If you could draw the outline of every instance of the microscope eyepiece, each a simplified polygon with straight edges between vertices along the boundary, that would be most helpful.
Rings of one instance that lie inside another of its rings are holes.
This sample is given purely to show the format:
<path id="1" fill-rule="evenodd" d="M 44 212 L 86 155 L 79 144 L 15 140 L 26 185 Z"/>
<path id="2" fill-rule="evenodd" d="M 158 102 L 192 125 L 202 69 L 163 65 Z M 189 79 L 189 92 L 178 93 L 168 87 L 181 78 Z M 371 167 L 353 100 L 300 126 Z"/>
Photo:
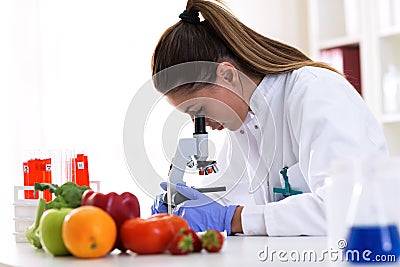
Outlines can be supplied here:
<path id="1" fill-rule="evenodd" d="M 206 130 L 205 121 L 205 116 L 203 115 L 196 115 L 194 118 L 195 130 L 194 134 L 207 134 Z"/>

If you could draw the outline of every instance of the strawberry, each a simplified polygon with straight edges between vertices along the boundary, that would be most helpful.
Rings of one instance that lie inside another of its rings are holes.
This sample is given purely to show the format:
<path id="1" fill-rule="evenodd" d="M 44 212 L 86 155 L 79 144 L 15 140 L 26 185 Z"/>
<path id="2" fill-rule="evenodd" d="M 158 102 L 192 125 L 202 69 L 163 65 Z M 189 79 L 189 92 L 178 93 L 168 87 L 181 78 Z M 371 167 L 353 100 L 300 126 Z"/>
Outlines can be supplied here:
<path id="1" fill-rule="evenodd" d="M 193 242 L 192 241 L 193 248 L 193 252 L 199 252 L 201 251 L 203 247 L 202 246 L 202 242 L 198 235 L 197 234 L 193 229 L 187 229 L 186 232 L 192 236 Z"/>
<path id="2" fill-rule="evenodd" d="M 188 253 L 193 251 L 193 239 L 192 234 L 188 233 L 186 229 L 183 229 L 177 233 L 176 234 L 172 240 L 170 244 L 168 249 L 171 254 L 176 255 L 183 255 L 188 254 Z"/>
<path id="3" fill-rule="evenodd" d="M 204 235 L 201 236 L 202 244 L 203 247 L 209 252 L 217 252 L 221 250 L 223 244 L 224 238 L 221 233 L 217 230 L 213 230 L 207 229 Z"/>

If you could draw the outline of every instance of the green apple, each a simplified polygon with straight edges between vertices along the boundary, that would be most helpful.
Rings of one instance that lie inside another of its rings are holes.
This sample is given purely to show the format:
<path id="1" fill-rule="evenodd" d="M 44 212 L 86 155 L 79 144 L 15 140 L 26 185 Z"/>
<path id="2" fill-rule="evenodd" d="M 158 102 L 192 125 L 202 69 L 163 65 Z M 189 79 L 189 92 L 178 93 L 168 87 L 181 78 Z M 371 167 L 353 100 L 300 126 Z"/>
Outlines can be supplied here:
<path id="1" fill-rule="evenodd" d="M 62 238 L 62 227 L 64 220 L 65 216 L 73 209 L 70 208 L 63 208 L 59 209 L 54 209 L 46 210 L 43 214 L 40 220 L 39 227 L 39 234 L 40 242 L 44 250 L 48 253 L 54 256 L 58 256 L 69 255 L 70 253 L 67 248 L 66 248 Z"/>

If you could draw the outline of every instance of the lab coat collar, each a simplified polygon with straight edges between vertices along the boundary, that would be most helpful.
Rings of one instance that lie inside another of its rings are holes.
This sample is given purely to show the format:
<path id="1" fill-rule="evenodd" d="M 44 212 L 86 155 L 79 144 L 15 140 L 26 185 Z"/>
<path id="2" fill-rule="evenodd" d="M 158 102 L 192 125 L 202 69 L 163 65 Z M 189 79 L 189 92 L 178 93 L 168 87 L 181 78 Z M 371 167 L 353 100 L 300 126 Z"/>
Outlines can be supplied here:
<path id="1" fill-rule="evenodd" d="M 265 75 L 250 97 L 249 106 L 250 109 L 247 115 L 243 124 L 247 125 L 256 118 L 257 120 L 256 124 L 261 123 L 258 121 L 266 119 L 264 118 L 268 113 L 265 112 L 266 109 L 271 111 L 270 106 L 273 96 L 282 79 L 282 75 Z"/>
<path id="2" fill-rule="evenodd" d="M 260 110 L 265 110 L 265 105 L 270 106 L 273 96 L 276 91 L 275 88 L 277 88 L 284 78 L 285 74 L 276 75 L 272 75 L 266 74 L 262 80 L 254 91 L 251 97 L 250 96 L 249 106 L 253 114 L 259 115 L 257 111 Z"/>

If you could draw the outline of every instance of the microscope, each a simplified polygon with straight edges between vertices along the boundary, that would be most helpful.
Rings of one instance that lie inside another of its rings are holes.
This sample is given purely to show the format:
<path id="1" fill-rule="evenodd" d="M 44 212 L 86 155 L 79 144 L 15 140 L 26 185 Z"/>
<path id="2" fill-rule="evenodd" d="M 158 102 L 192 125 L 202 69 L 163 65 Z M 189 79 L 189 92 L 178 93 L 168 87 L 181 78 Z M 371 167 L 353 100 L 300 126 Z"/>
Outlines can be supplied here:
<path id="1" fill-rule="evenodd" d="M 185 184 L 183 178 L 186 168 L 186 167 L 198 169 L 199 175 L 209 175 L 213 173 L 217 173 L 218 169 L 214 160 L 208 160 L 208 133 L 206 132 L 205 121 L 205 115 L 199 115 L 194 117 L 195 130 L 193 134 L 193 138 L 183 138 L 179 140 L 177 150 L 170 166 L 167 183 L 167 194 L 164 195 L 164 202 L 168 208 L 168 213 L 171 214 L 174 207 L 187 199 L 187 198 L 176 191 L 176 183 Z M 195 189 L 202 193 L 226 191 L 225 185 L 220 187 L 194 188 Z"/>

